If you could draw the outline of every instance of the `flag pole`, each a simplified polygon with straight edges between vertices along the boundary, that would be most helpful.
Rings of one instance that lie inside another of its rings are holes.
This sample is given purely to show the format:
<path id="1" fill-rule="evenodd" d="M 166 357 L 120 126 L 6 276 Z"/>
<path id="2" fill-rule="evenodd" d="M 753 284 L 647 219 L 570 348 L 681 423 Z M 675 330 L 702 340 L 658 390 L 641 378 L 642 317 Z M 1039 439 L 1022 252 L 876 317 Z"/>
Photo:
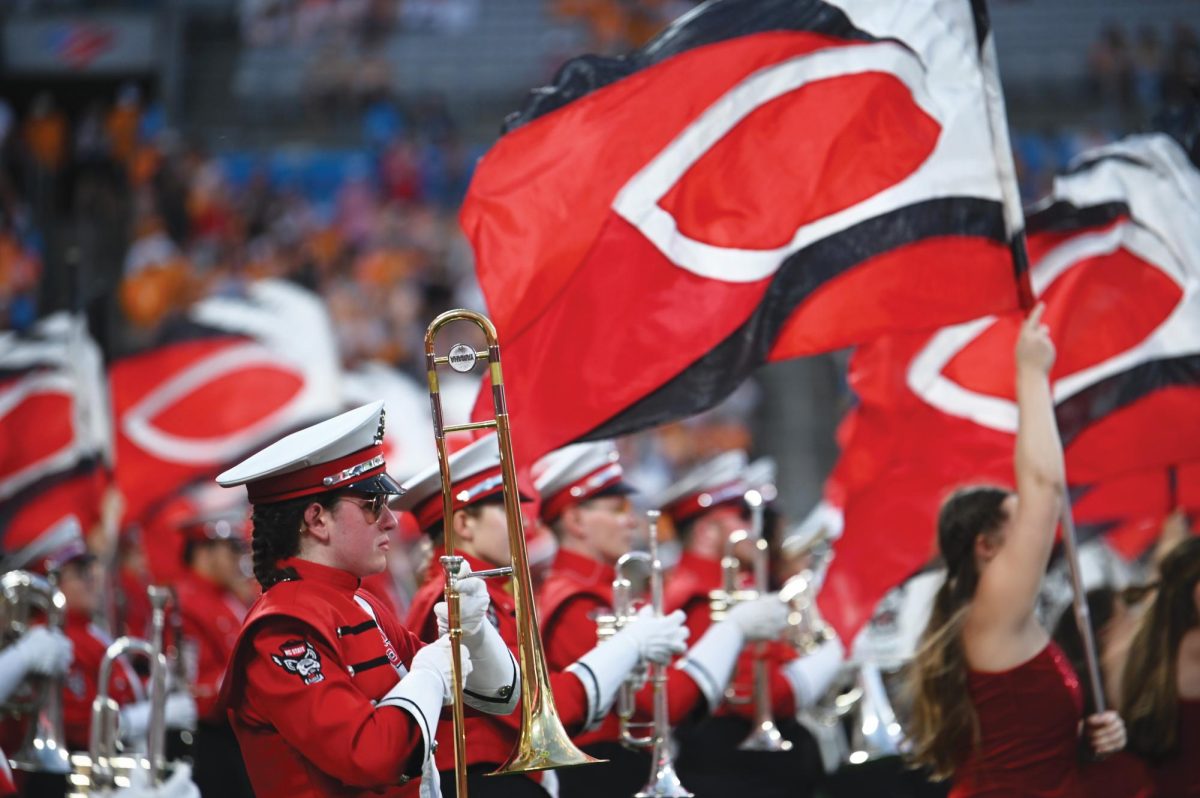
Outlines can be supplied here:
<path id="1" fill-rule="evenodd" d="M 988 120 L 1000 183 L 1020 308 L 1027 314 L 1033 308 L 1035 298 L 1031 280 L 1023 211 L 1016 179 L 1015 165 L 1008 133 L 1006 110 L 995 49 L 994 35 L 990 27 L 986 0 L 970 0 L 976 27 Z M 1069 493 L 1064 491 L 1061 516 L 1061 530 L 1064 557 L 1068 566 L 1072 586 L 1074 615 L 1080 636 L 1095 712 L 1103 712 L 1106 707 L 1094 635 L 1084 587 Z"/>

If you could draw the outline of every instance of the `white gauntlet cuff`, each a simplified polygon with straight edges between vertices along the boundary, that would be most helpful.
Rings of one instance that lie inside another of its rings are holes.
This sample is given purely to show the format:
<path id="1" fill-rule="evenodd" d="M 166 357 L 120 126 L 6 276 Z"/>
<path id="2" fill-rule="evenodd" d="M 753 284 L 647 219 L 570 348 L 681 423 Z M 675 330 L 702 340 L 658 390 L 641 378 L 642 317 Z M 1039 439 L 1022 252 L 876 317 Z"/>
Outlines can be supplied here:
<path id="1" fill-rule="evenodd" d="M 566 669 L 580 680 L 584 687 L 588 702 L 584 732 L 598 727 L 609 711 L 616 697 L 618 689 L 638 662 L 639 650 L 636 641 L 618 634 L 595 647 Z"/>
<path id="2" fill-rule="evenodd" d="M 470 653 L 472 669 L 465 682 L 464 689 L 464 704 L 482 712 L 495 715 L 508 715 L 517 707 L 520 696 L 520 671 L 515 658 L 497 630 L 489 623 L 485 621 L 477 633 L 464 637 L 464 642 Z"/>
<path id="3" fill-rule="evenodd" d="M 423 737 L 424 746 L 423 763 L 428 763 L 436 748 L 435 733 L 445 696 L 445 687 L 439 675 L 429 670 L 419 669 L 407 674 L 377 702 L 376 708 L 393 707 L 406 711 L 415 719 Z"/>
<path id="4" fill-rule="evenodd" d="M 689 675 L 704 695 L 708 703 L 710 713 L 715 711 L 724 699 L 724 694 L 744 643 L 743 634 L 737 625 L 729 621 L 721 621 L 711 626 L 694 646 L 676 663 L 676 667 Z"/>
<path id="5" fill-rule="evenodd" d="M 843 647 L 839 639 L 834 637 L 810 654 L 792 661 L 783 666 L 782 672 L 791 686 L 796 710 L 814 705 L 826 692 L 840 671 L 844 654 Z"/>

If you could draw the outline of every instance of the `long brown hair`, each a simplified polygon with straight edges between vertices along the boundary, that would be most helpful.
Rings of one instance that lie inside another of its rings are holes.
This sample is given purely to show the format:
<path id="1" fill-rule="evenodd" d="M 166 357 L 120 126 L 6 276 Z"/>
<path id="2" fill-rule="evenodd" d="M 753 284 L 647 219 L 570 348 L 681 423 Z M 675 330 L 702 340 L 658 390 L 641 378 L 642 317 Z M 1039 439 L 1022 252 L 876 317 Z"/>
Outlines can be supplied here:
<path id="1" fill-rule="evenodd" d="M 1152 759 L 1160 759 L 1171 755 L 1178 750 L 1178 702 L 1177 667 L 1180 644 L 1185 634 L 1200 624 L 1194 596 L 1196 586 L 1200 579 L 1200 538 L 1190 538 L 1177 546 L 1164 558 L 1160 567 L 1161 577 L 1157 593 L 1143 617 L 1131 644 L 1129 657 L 1123 676 L 1121 713 L 1125 720 L 1130 750 Z"/>
<path id="2" fill-rule="evenodd" d="M 930 618 L 920 639 L 909 674 L 909 687 L 913 709 L 910 737 L 913 747 L 911 757 L 915 764 L 929 768 L 934 779 L 949 778 L 979 740 L 978 720 L 967 690 L 967 666 L 961 633 L 979 578 L 974 556 L 975 541 L 979 535 L 994 532 L 1007 520 L 1003 504 L 1010 492 L 997 487 L 973 487 L 958 490 L 947 499 L 939 512 L 937 533 L 939 549 L 947 568 L 947 577 L 935 597 Z"/>

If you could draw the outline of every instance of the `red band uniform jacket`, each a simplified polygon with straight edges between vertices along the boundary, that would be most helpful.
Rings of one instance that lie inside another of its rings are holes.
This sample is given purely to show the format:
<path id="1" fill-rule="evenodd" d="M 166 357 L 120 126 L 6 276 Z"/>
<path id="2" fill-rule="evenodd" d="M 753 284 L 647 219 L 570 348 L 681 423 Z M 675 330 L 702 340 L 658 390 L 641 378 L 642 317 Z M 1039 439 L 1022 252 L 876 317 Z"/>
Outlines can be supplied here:
<path id="1" fill-rule="evenodd" d="M 359 580 L 351 573 L 291 558 L 279 564 L 293 570 L 297 578 L 275 584 L 252 606 L 237 642 L 222 689 L 221 700 L 233 725 L 257 798 L 300 798 L 304 796 L 416 796 L 422 767 L 435 745 L 433 733 L 437 718 L 425 718 L 415 704 L 374 706 L 406 673 L 422 643 L 406 629 L 373 596 L 359 589 Z"/>

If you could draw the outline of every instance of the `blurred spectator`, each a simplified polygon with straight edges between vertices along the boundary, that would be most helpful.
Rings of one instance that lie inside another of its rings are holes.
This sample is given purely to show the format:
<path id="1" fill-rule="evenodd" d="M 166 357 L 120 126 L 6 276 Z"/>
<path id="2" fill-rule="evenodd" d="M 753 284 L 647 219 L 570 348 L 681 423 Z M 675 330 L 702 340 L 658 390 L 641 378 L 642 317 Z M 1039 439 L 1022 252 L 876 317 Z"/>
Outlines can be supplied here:
<path id="1" fill-rule="evenodd" d="M 109 139 L 111 155 L 121 164 L 128 165 L 133 157 L 138 142 L 141 118 L 141 92 L 135 85 L 127 83 L 119 89 L 116 102 L 105 120 L 105 127 Z"/>
<path id="2" fill-rule="evenodd" d="M 1133 57 L 1133 79 L 1135 96 L 1143 116 L 1156 112 L 1161 101 L 1161 88 L 1164 65 L 1164 57 L 1158 32 L 1154 27 L 1147 25 L 1140 29 Z"/>
<path id="3" fill-rule="evenodd" d="M 1109 114 L 1126 113 L 1132 107 L 1133 93 L 1133 61 L 1124 31 L 1115 24 L 1108 24 L 1092 47 L 1088 57 L 1090 78 L 1094 97 L 1102 103 Z"/>
<path id="4" fill-rule="evenodd" d="M 0 218 L 0 329 L 10 329 L 23 330 L 32 325 L 36 318 L 36 291 L 41 272 L 41 261 L 37 252 L 20 239 L 10 225 Z"/>
<path id="5" fill-rule="evenodd" d="M 1183 22 L 1178 22 L 1173 26 L 1172 39 L 1168 54 L 1163 82 L 1163 99 L 1170 104 L 1184 105 L 1200 101 L 1200 43 L 1194 30 Z"/>
<path id="6" fill-rule="evenodd" d="M 56 173 L 61 169 L 65 161 L 68 135 L 68 123 L 65 115 L 58 109 L 52 96 L 47 92 L 42 92 L 35 98 L 29 115 L 25 122 L 23 137 L 35 164 L 39 169 L 51 174 Z"/>

